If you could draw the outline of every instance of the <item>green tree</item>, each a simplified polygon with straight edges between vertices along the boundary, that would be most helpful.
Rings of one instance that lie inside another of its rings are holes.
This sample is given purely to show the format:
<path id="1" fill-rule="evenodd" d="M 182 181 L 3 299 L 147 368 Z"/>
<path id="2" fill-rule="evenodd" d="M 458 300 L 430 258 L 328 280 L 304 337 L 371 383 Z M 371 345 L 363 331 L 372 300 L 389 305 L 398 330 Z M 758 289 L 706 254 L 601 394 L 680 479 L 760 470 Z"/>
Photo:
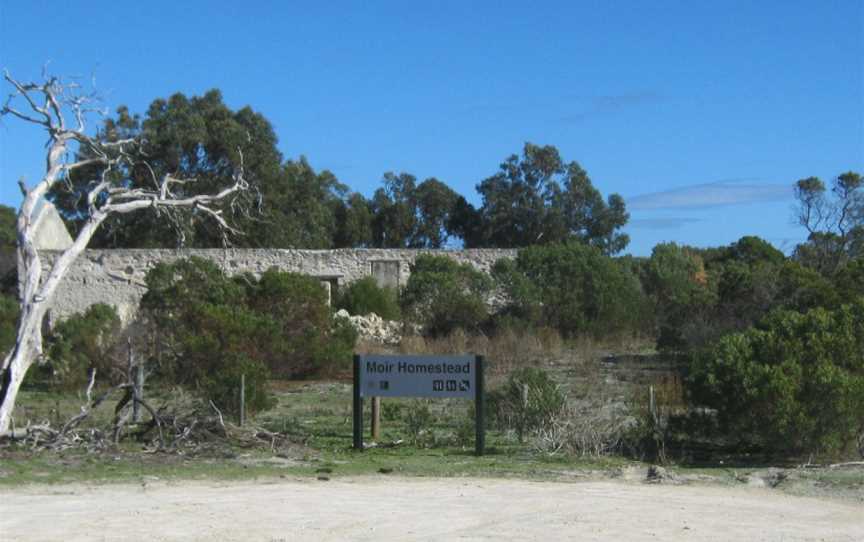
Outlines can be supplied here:
<path id="1" fill-rule="evenodd" d="M 622 198 L 614 193 L 605 203 L 585 171 L 575 162 L 564 163 L 555 147 L 526 143 L 521 157 L 512 154 L 501 166 L 500 172 L 483 181 L 476 187 L 484 202 L 478 213 L 481 222 L 473 228 L 465 218 L 455 221 L 462 226 L 463 239 L 491 247 L 519 247 L 576 240 L 595 246 L 607 254 L 619 253 L 629 242 L 627 235 L 619 232 L 629 218 Z M 469 215 L 473 214 L 471 208 L 462 206 L 460 210 Z"/>
<path id="2" fill-rule="evenodd" d="M 768 242 L 756 236 L 745 236 L 740 239 L 728 247 L 724 260 L 736 260 L 751 265 L 762 263 L 777 265 L 782 264 L 786 259 L 783 253 Z"/>
<path id="3" fill-rule="evenodd" d="M 434 178 L 427 179 L 418 185 L 414 176 L 406 173 L 396 174 L 389 172 L 384 175 L 383 187 L 375 191 L 372 201 L 374 246 L 385 248 L 440 248 L 445 245 L 450 235 L 449 225 L 458 196 L 455 192 L 442 182 Z"/>
<path id="4" fill-rule="evenodd" d="M 779 286 L 777 307 L 803 312 L 819 307 L 835 308 L 843 301 L 831 280 L 815 269 L 793 260 L 785 263 L 780 269 L 777 278 Z"/>
<path id="5" fill-rule="evenodd" d="M 726 331 L 740 331 L 752 325 L 783 302 L 779 295 L 782 287 L 780 280 L 781 270 L 786 261 L 785 255 L 769 243 L 755 236 L 745 236 L 729 246 L 714 250 L 712 254 L 707 251 L 700 251 L 711 281 L 717 285 L 717 303 L 714 310 L 713 327 L 719 334 Z"/>
<path id="6" fill-rule="evenodd" d="M 67 389 L 81 389 L 88 380 L 90 370 L 95 369 L 100 381 L 108 381 L 116 379 L 117 375 L 113 373 L 115 368 L 110 352 L 119 335 L 120 327 L 120 320 L 114 308 L 105 304 L 94 304 L 82 314 L 75 315 L 57 324 L 48 338 L 47 355 L 54 378 L 58 384 Z"/>
<path id="7" fill-rule="evenodd" d="M 416 247 L 437 249 L 445 246 L 451 234 L 448 227 L 451 221 L 458 196 L 453 190 L 444 183 L 434 178 L 429 178 L 424 181 L 416 188 L 415 195 L 417 206 L 418 223 L 412 244 Z"/>
<path id="8" fill-rule="evenodd" d="M 211 191 L 229 180 L 241 158 L 236 149 L 242 149 L 242 159 L 247 175 L 254 186 L 243 205 L 235 204 L 228 210 L 230 222 L 238 232 L 229 239 L 233 246 L 258 248 L 331 248 L 337 235 L 337 211 L 343 206 L 349 190 L 328 171 L 316 173 L 304 157 L 283 162 L 272 126 L 262 115 L 247 107 L 234 111 L 225 104 L 219 90 L 210 90 L 202 96 L 187 97 L 178 93 L 166 100 L 156 99 L 143 119 L 130 114 L 126 107 L 119 108 L 115 117 L 107 119 L 99 135 L 100 139 L 110 142 L 130 137 L 142 138 L 148 166 L 129 171 L 131 186 L 152 187 L 153 179 L 167 173 L 179 179 L 194 180 L 175 187 L 179 195 Z M 121 219 L 109 219 L 91 243 L 91 247 L 169 247 L 182 245 L 194 247 L 220 247 L 227 241 L 206 214 L 193 214 L 183 217 L 165 211 L 162 215 L 139 214 Z M 54 190 L 53 197 L 74 229 L 86 214 L 80 191 L 61 186 Z"/>
<path id="9" fill-rule="evenodd" d="M 833 278 L 833 286 L 836 290 L 837 294 L 837 299 L 844 300 L 857 299 L 855 298 L 864 297 L 864 258 L 857 258 L 846 265 L 837 272 Z"/>
<path id="10" fill-rule="evenodd" d="M 442 335 L 459 328 L 467 330 L 478 330 L 488 317 L 487 301 L 492 287 L 492 281 L 488 276 L 467 263 L 461 264 L 447 257 L 422 254 L 416 258 L 409 280 L 402 294 L 402 303 L 403 313 L 410 319 L 425 326 L 425 331 L 432 335 Z"/>
<path id="11" fill-rule="evenodd" d="M 860 298 L 831 312 L 820 307 L 804 313 L 780 311 L 773 314 L 757 327 L 723 337 L 716 344 L 693 357 L 688 385 L 692 398 L 697 404 L 716 409 L 720 426 L 729 436 L 783 455 L 815 453 L 849 456 L 864 436 L 864 299 Z"/>
<path id="12" fill-rule="evenodd" d="M 375 246 L 383 248 L 403 248 L 411 246 L 417 223 L 415 194 L 416 184 L 416 177 L 407 173 L 395 174 L 391 172 L 384 173 L 383 187 L 376 190 L 372 198 L 373 214 L 373 237 Z"/>
<path id="13" fill-rule="evenodd" d="M 262 225 L 255 229 L 256 237 L 260 231 L 262 236 L 254 241 L 255 245 L 262 248 L 292 248 L 325 249 L 332 248 L 339 234 L 340 226 L 337 221 L 340 211 L 345 208 L 345 200 L 348 196 L 348 188 L 344 185 L 329 171 L 315 172 L 303 156 L 297 161 L 287 161 L 282 167 L 279 178 L 280 188 L 271 193 L 262 194 L 267 211 L 261 219 Z"/>
<path id="14" fill-rule="evenodd" d="M 511 301 L 505 312 L 533 325 L 553 327 L 565 336 L 571 337 L 584 333 L 601 336 L 640 331 L 644 328 L 647 317 L 647 300 L 642 292 L 638 277 L 629 271 L 627 265 L 603 254 L 599 248 L 572 242 L 564 244 L 527 247 L 520 251 L 515 261 L 499 260 L 492 271 L 498 283 Z"/>
<path id="15" fill-rule="evenodd" d="M 658 347 L 675 350 L 685 349 L 694 344 L 701 344 L 711 336 L 711 313 L 717 301 L 716 285 L 705 270 L 704 262 L 696 250 L 673 243 L 662 243 L 655 246 L 643 272 L 643 287 L 652 300 L 659 328 Z"/>
<path id="16" fill-rule="evenodd" d="M 140 304 L 154 321 L 166 344 L 163 350 L 163 375 L 199 390 L 211 397 L 220 396 L 229 410 L 236 407 L 225 390 L 236 389 L 237 379 L 231 389 L 230 381 L 238 375 L 237 363 L 248 369 L 247 383 L 261 401 L 256 408 L 265 408 L 269 403 L 263 387 L 270 374 L 284 378 L 305 376 L 344 366 L 349 359 L 357 335 L 349 323 L 334 318 L 319 280 L 299 274 L 268 270 L 258 279 L 249 274 L 229 278 L 212 262 L 197 257 L 168 264 L 160 263 L 147 274 L 148 291 Z"/>
<path id="17" fill-rule="evenodd" d="M 336 231 L 334 235 L 334 248 L 373 247 L 373 214 L 372 203 L 361 194 L 354 192 L 346 196 L 343 201 L 335 206 L 334 214 L 336 223 Z"/>
<path id="18" fill-rule="evenodd" d="M 829 194 L 826 184 L 817 177 L 811 177 L 797 181 L 795 188 L 795 196 L 797 201 L 796 218 L 799 224 L 809 231 L 808 242 L 799 246 L 796 250 L 796 258 L 806 264 L 812 266 L 827 274 L 831 274 L 850 259 L 862 256 L 864 245 L 864 178 L 858 173 L 850 171 L 838 176 L 833 182 Z"/>
<path id="19" fill-rule="evenodd" d="M 255 188 L 224 212 L 223 217 L 240 231 L 255 232 L 253 236 L 234 236 L 231 241 L 240 246 L 256 246 L 257 240 L 268 245 L 267 230 L 259 225 L 274 221 L 273 210 L 264 202 L 283 188 L 280 178 L 281 155 L 276 148 L 276 137 L 271 125 L 263 116 L 248 107 L 235 111 L 226 106 L 219 90 L 210 90 L 202 96 L 188 97 L 180 93 L 153 101 L 144 118 L 131 114 L 126 106 L 118 108 L 115 117 L 107 119 L 96 138 L 108 143 L 130 138 L 142 141 L 140 153 L 145 159 L 122 171 L 113 171 L 112 175 L 122 175 L 128 188 L 152 189 L 156 180 L 168 175 L 188 182 L 171 185 L 178 197 L 216 192 L 230 183 L 241 160 L 247 176 Z M 225 243 L 223 232 L 206 212 L 178 214 L 167 208 L 161 212 L 109 217 L 91 241 L 90 247 L 129 247 L 140 248 L 185 246 L 218 247 Z M 77 182 L 57 184 L 50 194 L 74 233 L 83 225 L 88 215 L 84 186 Z M 73 179 L 99 178 L 99 172 L 91 168 L 80 168 L 73 173 Z M 88 150 L 84 148 L 79 152 L 83 158 L 88 158 Z M 264 206 L 259 214 L 259 202 Z"/>
<path id="20" fill-rule="evenodd" d="M 485 234 L 483 224 L 483 218 L 480 212 L 461 195 L 456 198 L 452 212 L 447 224 L 448 231 L 454 236 L 462 239 L 463 244 L 467 248 L 481 248 L 486 246 Z"/>

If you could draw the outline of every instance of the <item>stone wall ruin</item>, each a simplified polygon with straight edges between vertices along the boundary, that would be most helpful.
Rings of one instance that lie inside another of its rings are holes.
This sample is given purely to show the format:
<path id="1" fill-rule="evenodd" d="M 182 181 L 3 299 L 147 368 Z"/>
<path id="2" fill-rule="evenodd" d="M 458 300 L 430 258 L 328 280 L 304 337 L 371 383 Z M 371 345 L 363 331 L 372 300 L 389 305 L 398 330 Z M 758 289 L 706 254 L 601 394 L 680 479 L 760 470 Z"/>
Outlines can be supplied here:
<path id="1" fill-rule="evenodd" d="M 445 255 L 461 263 L 468 263 L 487 274 L 496 260 L 503 258 L 515 259 L 516 249 L 423 250 L 411 249 L 342 249 L 330 250 L 262 249 L 95 249 L 84 251 L 70 268 L 57 290 L 48 312 L 48 326 L 77 313 L 81 313 L 94 304 L 103 303 L 114 306 L 125 325 L 134 319 L 141 299 L 146 291 L 145 278 L 148 271 L 160 262 L 171 262 L 194 256 L 212 261 L 228 274 L 250 273 L 259 275 L 270 268 L 300 273 L 318 278 L 332 299 L 341 287 L 371 274 L 381 286 L 400 288 L 406 284 L 416 257 L 421 254 Z M 44 278 L 63 249 L 70 247 L 73 241 L 54 206 L 49 202 L 42 200 L 37 211 L 34 241 L 42 256 Z M 19 279 L 23 273 L 19 260 Z M 0 253 L 0 268 L 4 260 Z"/>
<path id="2" fill-rule="evenodd" d="M 416 257 L 421 254 L 443 255 L 488 273 L 497 259 L 514 259 L 517 251 L 513 249 L 421 250 L 403 249 L 347 249 L 325 250 L 263 249 L 111 249 L 107 250 L 86 250 L 72 266 L 57 291 L 50 308 L 48 325 L 84 311 L 93 304 L 104 303 L 114 306 L 125 324 L 134 319 L 140 301 L 146 290 L 144 279 L 148 271 L 158 263 L 196 256 L 212 261 L 229 274 L 248 272 L 257 275 L 272 267 L 285 271 L 297 272 L 319 278 L 333 295 L 343 286 L 366 276 L 373 276 L 381 286 L 401 287 L 406 284 Z M 42 251 L 46 273 L 60 252 L 54 251 Z"/>

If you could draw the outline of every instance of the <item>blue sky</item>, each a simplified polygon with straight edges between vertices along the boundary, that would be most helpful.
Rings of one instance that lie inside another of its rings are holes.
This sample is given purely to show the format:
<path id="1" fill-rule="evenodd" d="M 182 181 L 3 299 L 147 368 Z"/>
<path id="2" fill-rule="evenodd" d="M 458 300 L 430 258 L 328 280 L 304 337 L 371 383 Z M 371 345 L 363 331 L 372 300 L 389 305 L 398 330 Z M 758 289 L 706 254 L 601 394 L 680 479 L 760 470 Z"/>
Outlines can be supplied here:
<path id="1" fill-rule="evenodd" d="M 631 253 L 645 256 L 657 242 L 672 241 L 701 246 L 725 244 L 753 233 L 788 251 L 805 236 L 792 222 L 792 183 L 812 174 L 828 180 L 849 169 L 864 173 L 864 1 L 598 2 L 199 2 L 61 2 L 0 0 L 0 65 L 20 79 L 37 78 L 47 60 L 53 73 L 94 76 L 110 110 L 122 104 L 142 113 L 153 99 L 177 92 L 196 95 L 216 86 L 231 107 L 251 106 L 272 121 L 286 159 L 304 155 L 316 169 L 329 169 L 353 189 L 370 196 L 385 171 L 407 171 L 422 179 L 435 176 L 479 204 L 474 187 L 527 141 L 557 146 L 566 160 L 578 160 L 604 195 L 617 191 L 626 198 L 631 212 Z M 0 122 L 0 203 L 18 205 L 17 178 L 36 182 L 44 165 L 43 134 L 10 118 Z"/>

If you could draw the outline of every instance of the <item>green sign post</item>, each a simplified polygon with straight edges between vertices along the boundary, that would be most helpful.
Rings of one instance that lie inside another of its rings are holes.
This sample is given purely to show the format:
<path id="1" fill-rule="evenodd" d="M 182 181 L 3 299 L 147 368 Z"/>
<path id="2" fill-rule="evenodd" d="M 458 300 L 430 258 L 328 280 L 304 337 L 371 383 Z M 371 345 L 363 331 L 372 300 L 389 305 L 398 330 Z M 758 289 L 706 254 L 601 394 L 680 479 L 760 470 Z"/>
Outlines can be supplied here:
<path id="1" fill-rule="evenodd" d="M 353 443 L 356 450 L 363 450 L 363 397 L 414 397 L 475 399 L 475 455 L 483 455 L 485 446 L 484 407 L 484 356 L 457 355 L 451 356 L 419 355 L 355 355 L 353 371 Z"/>

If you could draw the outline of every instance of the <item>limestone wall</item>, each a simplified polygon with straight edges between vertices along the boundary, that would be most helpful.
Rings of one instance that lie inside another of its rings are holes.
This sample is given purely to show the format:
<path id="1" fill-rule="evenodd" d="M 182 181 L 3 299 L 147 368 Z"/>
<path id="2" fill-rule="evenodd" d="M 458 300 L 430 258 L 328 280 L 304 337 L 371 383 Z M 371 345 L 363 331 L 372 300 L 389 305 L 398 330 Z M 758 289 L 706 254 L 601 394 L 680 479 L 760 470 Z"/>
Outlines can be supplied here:
<path id="1" fill-rule="evenodd" d="M 459 262 L 469 263 L 487 273 L 496 260 L 503 258 L 514 258 L 517 250 L 505 249 L 476 249 L 456 251 L 443 250 L 372 249 L 309 250 L 249 249 L 204 249 L 150 250 L 115 249 L 111 250 L 87 250 L 78 259 L 59 288 L 51 306 L 50 323 L 82 311 L 96 303 L 107 303 L 115 306 L 124 322 L 129 322 L 134 316 L 139 302 L 145 291 L 144 278 L 148 270 L 161 261 L 169 262 L 194 255 L 211 260 L 228 273 L 250 272 L 258 274 L 272 267 L 318 277 L 332 289 L 369 275 L 375 276 L 381 285 L 403 286 L 407 283 L 411 266 L 418 254 L 427 253 L 448 256 Z M 58 253 L 44 252 L 45 267 L 49 266 Z"/>

